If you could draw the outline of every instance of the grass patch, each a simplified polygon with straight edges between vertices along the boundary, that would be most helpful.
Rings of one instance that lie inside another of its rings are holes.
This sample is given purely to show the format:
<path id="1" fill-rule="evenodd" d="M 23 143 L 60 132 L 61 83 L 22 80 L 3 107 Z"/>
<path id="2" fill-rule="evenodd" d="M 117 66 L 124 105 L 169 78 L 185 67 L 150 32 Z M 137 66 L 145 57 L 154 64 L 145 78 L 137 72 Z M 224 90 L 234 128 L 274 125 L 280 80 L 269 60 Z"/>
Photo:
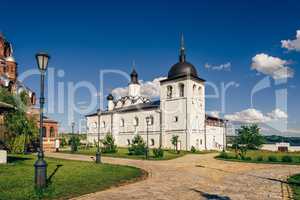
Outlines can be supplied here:
<path id="1" fill-rule="evenodd" d="M 225 153 L 220 153 L 216 158 L 224 160 L 236 161 L 247 162 L 262 163 L 283 164 L 291 164 L 300 165 L 300 152 L 275 152 L 260 150 L 251 150 L 247 151 L 246 158 L 242 159 L 238 156 L 238 158 L 235 154 L 233 150 L 232 150 Z"/>
<path id="2" fill-rule="evenodd" d="M 295 174 L 297 175 L 294 175 L 288 178 L 288 182 L 293 192 L 293 199 L 300 199 L 300 174 Z"/>
<path id="3" fill-rule="evenodd" d="M 103 190 L 121 183 L 136 179 L 143 175 L 143 171 L 134 167 L 106 164 L 98 165 L 92 162 L 75 161 L 47 158 L 46 160 L 48 164 L 48 177 L 57 167 L 57 165 L 61 165 L 56 173 L 53 177 L 51 183 L 43 193 L 42 195 L 42 199 L 67 199 L 85 194 Z M 34 169 L 33 165 L 36 158 L 32 155 L 15 155 L 9 157 L 7 165 L 0 165 L 0 200 L 15 199 L 40 199 L 34 188 Z"/>
<path id="4" fill-rule="evenodd" d="M 145 157 L 144 155 L 129 155 L 129 153 L 128 148 L 125 148 L 119 147 L 117 152 L 115 153 L 102 153 L 101 155 L 105 157 L 114 157 L 121 158 L 134 159 L 138 159 L 142 160 L 146 158 Z M 162 157 L 155 157 L 153 153 L 152 149 L 150 149 L 149 160 L 168 160 L 177 158 L 187 154 L 187 152 L 185 151 L 180 151 L 180 153 L 178 153 L 172 150 L 164 150 L 164 156 Z M 80 154 L 92 156 L 95 156 L 96 150 L 95 146 L 91 148 L 81 148 L 74 154 Z M 72 153 L 68 150 L 63 150 L 65 151 L 60 151 L 63 153 Z"/>

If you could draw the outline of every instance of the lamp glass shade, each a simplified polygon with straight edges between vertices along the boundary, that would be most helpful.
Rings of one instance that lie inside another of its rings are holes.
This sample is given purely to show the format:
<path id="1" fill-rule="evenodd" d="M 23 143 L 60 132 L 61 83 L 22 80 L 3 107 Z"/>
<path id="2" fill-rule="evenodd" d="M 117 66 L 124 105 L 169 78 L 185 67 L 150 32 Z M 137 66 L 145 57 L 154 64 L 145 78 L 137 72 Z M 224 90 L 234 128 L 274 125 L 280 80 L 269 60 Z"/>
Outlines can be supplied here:
<path id="1" fill-rule="evenodd" d="M 150 122 L 150 117 L 146 117 L 146 122 L 149 126 Z"/>
<path id="2" fill-rule="evenodd" d="M 36 58 L 38 66 L 40 71 L 46 71 L 47 69 L 48 62 L 50 57 L 48 54 L 44 53 L 38 53 L 37 55 L 36 53 Z"/>

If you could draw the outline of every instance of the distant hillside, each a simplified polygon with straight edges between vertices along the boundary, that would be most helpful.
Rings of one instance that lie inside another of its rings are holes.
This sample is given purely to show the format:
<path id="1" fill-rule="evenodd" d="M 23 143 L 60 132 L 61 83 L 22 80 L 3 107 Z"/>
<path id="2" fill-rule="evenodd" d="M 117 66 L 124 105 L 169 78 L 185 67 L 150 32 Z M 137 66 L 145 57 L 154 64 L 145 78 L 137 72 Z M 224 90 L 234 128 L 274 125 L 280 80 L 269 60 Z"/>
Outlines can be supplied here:
<path id="1" fill-rule="evenodd" d="M 300 137 L 287 137 L 276 135 L 272 135 L 268 136 L 264 136 L 265 140 L 265 143 L 268 144 L 272 144 L 282 142 L 286 142 L 290 143 L 291 146 L 300 146 Z M 231 144 L 233 139 L 234 139 L 235 136 L 227 136 L 227 143 L 230 144 Z"/>

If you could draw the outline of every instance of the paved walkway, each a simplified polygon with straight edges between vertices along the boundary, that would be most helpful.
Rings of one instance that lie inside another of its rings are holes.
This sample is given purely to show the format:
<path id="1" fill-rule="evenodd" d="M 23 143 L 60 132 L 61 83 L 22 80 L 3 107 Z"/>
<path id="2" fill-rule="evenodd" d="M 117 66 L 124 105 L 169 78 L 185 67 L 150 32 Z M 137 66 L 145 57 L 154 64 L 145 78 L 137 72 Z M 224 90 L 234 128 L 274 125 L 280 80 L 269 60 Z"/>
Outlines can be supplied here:
<path id="1" fill-rule="evenodd" d="M 103 161 L 107 163 L 136 166 L 149 172 L 149 178 L 142 181 L 82 196 L 75 199 L 85 199 L 89 200 L 98 199 L 122 200 L 141 199 L 170 200 L 168 199 L 176 200 L 213 199 L 221 200 L 238 199 L 253 199 L 257 200 L 270 199 L 288 199 L 289 191 L 287 186 L 284 181 L 290 174 L 300 173 L 300 166 L 286 165 L 252 164 L 248 163 L 228 162 L 213 159 L 216 154 L 206 154 L 202 155 L 190 154 L 177 159 L 166 161 L 147 161 L 104 157 Z M 81 160 L 91 161 L 90 156 L 51 153 L 47 153 L 47 156 L 66 159 Z"/>

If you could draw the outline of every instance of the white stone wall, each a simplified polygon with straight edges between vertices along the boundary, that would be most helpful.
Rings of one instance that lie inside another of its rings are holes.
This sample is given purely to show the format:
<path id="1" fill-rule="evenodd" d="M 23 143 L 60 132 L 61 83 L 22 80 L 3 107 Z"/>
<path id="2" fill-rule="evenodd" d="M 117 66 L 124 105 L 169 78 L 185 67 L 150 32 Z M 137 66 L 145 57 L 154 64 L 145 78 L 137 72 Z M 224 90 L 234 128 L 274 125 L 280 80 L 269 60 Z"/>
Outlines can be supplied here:
<path id="1" fill-rule="evenodd" d="M 224 139 L 225 133 L 225 129 L 224 127 L 214 126 L 206 126 L 206 132 L 207 150 L 223 150 Z"/>

